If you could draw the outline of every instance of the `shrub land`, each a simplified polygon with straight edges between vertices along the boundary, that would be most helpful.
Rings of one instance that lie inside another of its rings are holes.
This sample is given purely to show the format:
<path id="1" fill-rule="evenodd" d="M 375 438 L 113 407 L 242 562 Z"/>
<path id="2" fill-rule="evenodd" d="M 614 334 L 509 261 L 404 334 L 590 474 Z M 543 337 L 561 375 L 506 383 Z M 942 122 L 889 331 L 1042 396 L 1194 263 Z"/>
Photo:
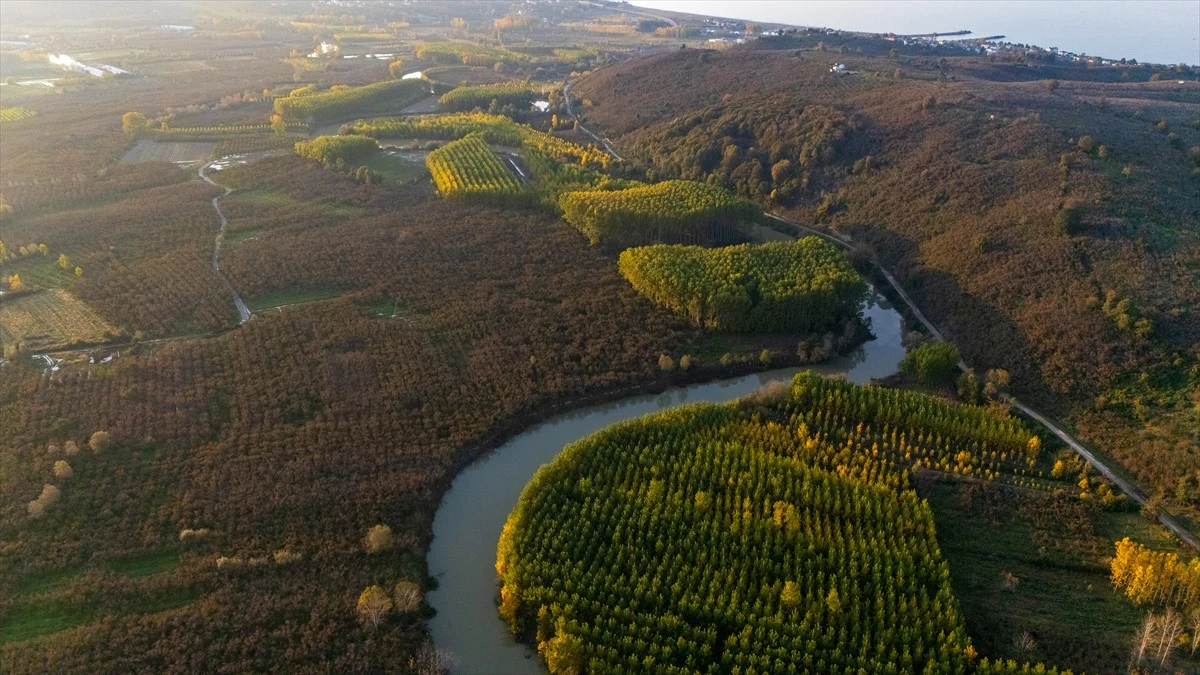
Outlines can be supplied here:
<path id="1" fill-rule="evenodd" d="M 659 245 L 623 250 L 618 261 L 619 270 L 640 294 L 692 321 L 694 325 L 732 332 L 767 331 L 821 331 L 857 314 L 866 286 L 840 249 L 816 236 L 789 242 L 773 242 L 760 245 L 747 244 L 714 249 L 677 245 Z"/>
<path id="2" fill-rule="evenodd" d="M 693 243 L 728 240 L 735 237 L 738 224 L 757 218 L 761 210 L 750 201 L 733 195 L 721 188 L 696 182 L 675 180 L 617 191 L 584 191 L 564 193 L 559 201 L 564 219 L 581 232 L 594 244 L 601 242 L 621 246 L 655 243 Z"/>
<path id="3" fill-rule="evenodd" d="M 609 672 L 636 665 L 674 672 L 872 672 L 1022 672 L 1005 664 L 977 663 L 951 589 L 949 571 L 940 554 L 930 507 L 908 485 L 909 462 L 952 461 L 945 453 L 964 454 L 963 463 L 985 463 L 992 456 L 1023 464 L 1029 435 L 1015 422 L 978 408 L 952 406 L 923 395 L 907 395 L 827 381 L 807 372 L 787 386 L 732 404 L 691 406 L 615 425 L 569 447 L 533 477 L 505 525 L 498 548 L 497 567 L 502 583 L 500 612 L 514 633 L 535 642 L 552 673 Z"/>

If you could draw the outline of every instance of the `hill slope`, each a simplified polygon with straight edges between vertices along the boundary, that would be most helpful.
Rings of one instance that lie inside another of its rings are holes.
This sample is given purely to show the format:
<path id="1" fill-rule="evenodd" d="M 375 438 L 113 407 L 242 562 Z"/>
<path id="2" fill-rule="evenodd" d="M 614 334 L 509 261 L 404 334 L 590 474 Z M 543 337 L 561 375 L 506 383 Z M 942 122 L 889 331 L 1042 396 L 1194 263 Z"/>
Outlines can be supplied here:
<path id="1" fill-rule="evenodd" d="M 1132 67 L 1127 82 L 1095 83 L 1093 69 L 992 63 L 982 58 L 871 57 L 813 50 L 748 48 L 725 51 L 680 50 L 639 58 L 597 71 L 572 86 L 587 122 L 659 178 L 676 177 L 722 183 L 793 219 L 837 228 L 891 267 L 975 367 L 1010 369 L 1017 393 L 1068 418 L 1083 435 L 1123 462 L 1151 487 L 1174 495 L 1181 479 L 1200 468 L 1194 455 L 1200 426 L 1200 282 L 1200 186 L 1195 171 L 1200 142 L 1200 89 L 1194 80 L 1139 82 L 1145 73 Z M 830 73 L 833 63 L 844 63 L 849 74 Z M 1195 507 L 1186 497 L 1176 506 Z"/>

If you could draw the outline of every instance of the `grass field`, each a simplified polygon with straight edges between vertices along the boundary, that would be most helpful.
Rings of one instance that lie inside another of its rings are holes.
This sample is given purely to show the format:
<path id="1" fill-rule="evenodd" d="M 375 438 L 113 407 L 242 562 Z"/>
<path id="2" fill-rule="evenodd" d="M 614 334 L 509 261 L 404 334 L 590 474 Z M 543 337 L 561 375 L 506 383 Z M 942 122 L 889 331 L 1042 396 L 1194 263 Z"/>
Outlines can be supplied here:
<path id="1" fill-rule="evenodd" d="M 0 620 L 0 644 L 21 641 L 55 633 L 81 625 L 110 612 L 101 607 L 96 599 L 78 599 L 69 592 L 60 592 L 90 574 L 113 574 L 132 580 L 173 572 L 179 566 L 179 554 L 174 551 L 153 551 L 110 560 L 95 567 L 77 564 L 44 574 L 26 576 L 19 580 L 14 589 L 12 610 Z M 137 593 L 119 603 L 122 613 L 150 613 L 182 606 L 195 600 L 199 596 L 188 587 L 169 586 L 146 593 Z"/>
<path id="2" fill-rule="evenodd" d="M 68 288 L 76 278 L 72 270 L 65 269 L 59 266 L 57 260 L 57 254 L 44 256 L 35 254 L 9 261 L 5 264 L 2 274 L 6 276 L 18 274 L 27 288 Z"/>
<path id="3" fill-rule="evenodd" d="M 429 177 L 429 173 L 425 165 L 425 152 L 411 151 L 385 148 L 362 159 L 362 165 L 366 166 L 381 176 L 388 183 L 402 183 Z"/>
<path id="4" fill-rule="evenodd" d="M 106 333 L 116 332 L 89 307 L 62 289 L 49 289 L 25 295 L 0 303 L 0 344 L 23 344 L 27 350 L 44 350 L 79 343 L 104 341 Z"/>
<path id="5" fill-rule="evenodd" d="M 273 293 L 254 298 L 246 297 L 244 301 L 248 309 L 252 312 L 257 312 L 291 305 L 307 303 L 330 299 L 341 295 L 341 291 L 315 290 L 305 289 L 285 292 Z"/>
<path id="6" fill-rule="evenodd" d="M 1112 555 L 1113 541 L 1126 536 L 1159 549 L 1175 546 L 1162 528 L 1136 514 L 1096 511 L 1076 499 L 1058 500 L 1026 490 L 963 482 L 938 482 L 922 489 L 933 508 L 940 545 L 950 567 L 955 593 L 961 604 L 968 630 L 981 655 L 993 658 L 1028 658 L 1081 672 L 1117 672 L 1128 658 L 1133 634 L 1145 614 L 1112 587 L 1106 557 Z M 1015 645 L 1016 637 L 1027 631 L 1036 643 L 1032 655 L 1023 654 Z"/>
<path id="7" fill-rule="evenodd" d="M 217 144 L 213 142 L 165 142 L 146 140 L 140 140 L 121 158 L 120 163 L 127 164 L 146 162 L 184 162 L 201 163 L 207 161 L 213 153 Z"/>

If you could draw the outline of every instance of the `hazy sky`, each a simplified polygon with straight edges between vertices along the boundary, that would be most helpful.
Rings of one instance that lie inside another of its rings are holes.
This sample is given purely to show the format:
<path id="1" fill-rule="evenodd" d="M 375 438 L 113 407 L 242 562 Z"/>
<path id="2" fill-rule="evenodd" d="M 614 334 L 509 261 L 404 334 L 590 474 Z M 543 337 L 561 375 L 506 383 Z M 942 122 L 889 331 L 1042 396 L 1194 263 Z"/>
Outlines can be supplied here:
<path id="1" fill-rule="evenodd" d="M 741 19 L 872 32 L 916 33 L 945 32 L 968 29 L 979 35 L 1003 34 L 1010 41 L 1116 58 L 1133 58 L 1151 62 L 1200 64 L 1200 0 L 840 0 L 632 0 L 634 5 Z"/>

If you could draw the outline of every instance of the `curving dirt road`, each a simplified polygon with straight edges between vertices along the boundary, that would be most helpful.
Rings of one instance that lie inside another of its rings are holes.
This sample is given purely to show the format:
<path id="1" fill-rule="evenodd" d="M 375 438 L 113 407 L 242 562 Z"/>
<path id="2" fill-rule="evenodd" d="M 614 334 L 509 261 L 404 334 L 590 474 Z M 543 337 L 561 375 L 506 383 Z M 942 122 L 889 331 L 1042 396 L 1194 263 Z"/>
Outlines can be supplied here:
<path id="1" fill-rule="evenodd" d="M 233 191 L 231 188 L 218 184 L 205 174 L 205 170 L 211 166 L 212 162 L 201 166 L 198 171 L 199 177 L 209 184 L 224 190 L 224 194 L 212 198 L 212 205 L 219 219 L 220 225 L 218 234 L 215 239 L 211 266 L 232 296 L 240 318 L 239 323 L 244 323 L 249 320 L 251 314 L 240 296 L 220 270 L 219 261 L 219 256 L 228 222 L 220 208 L 219 201 L 222 197 L 227 196 Z"/>

